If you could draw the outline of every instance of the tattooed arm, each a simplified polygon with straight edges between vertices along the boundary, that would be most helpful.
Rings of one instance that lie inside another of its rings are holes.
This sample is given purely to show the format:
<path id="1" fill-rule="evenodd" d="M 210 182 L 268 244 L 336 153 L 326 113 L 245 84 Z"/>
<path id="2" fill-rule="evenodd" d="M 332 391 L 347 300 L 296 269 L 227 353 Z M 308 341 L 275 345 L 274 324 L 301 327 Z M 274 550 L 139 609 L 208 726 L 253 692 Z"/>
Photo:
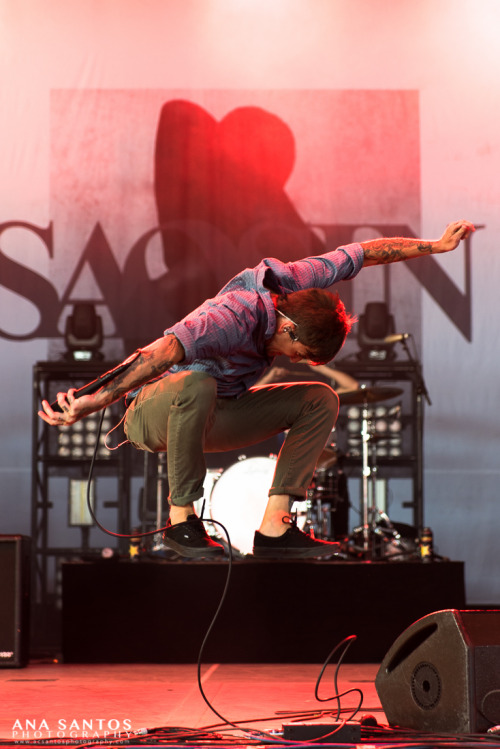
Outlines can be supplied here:
<path id="1" fill-rule="evenodd" d="M 62 411 L 58 412 L 54 411 L 47 400 L 42 401 L 43 410 L 38 411 L 38 415 L 47 423 L 51 425 L 70 425 L 90 414 L 100 410 L 118 400 L 128 392 L 144 384 L 165 372 L 175 364 L 180 363 L 184 357 L 184 351 L 183 347 L 175 336 L 170 334 L 159 339 L 141 349 L 133 356 L 130 365 L 122 372 L 101 387 L 94 394 L 75 397 L 75 389 L 71 389 L 66 393 L 57 393 L 57 402 Z"/>
<path id="2" fill-rule="evenodd" d="M 426 255 L 448 252 L 455 249 L 462 239 L 466 239 L 475 228 L 470 222 L 463 220 L 450 223 L 439 240 L 427 240 L 408 238 L 382 238 L 360 243 L 364 251 L 364 266 L 396 262 Z"/>

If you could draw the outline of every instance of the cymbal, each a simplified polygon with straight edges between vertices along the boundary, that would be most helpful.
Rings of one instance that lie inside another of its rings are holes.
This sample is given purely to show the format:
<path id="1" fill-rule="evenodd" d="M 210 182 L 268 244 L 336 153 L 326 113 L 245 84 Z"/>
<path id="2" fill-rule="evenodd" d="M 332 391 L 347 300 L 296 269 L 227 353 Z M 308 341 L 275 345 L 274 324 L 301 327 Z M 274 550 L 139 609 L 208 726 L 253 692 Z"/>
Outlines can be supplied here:
<path id="1" fill-rule="evenodd" d="M 344 392 L 339 395 L 340 406 L 360 404 L 373 403 L 390 399 L 399 395 L 404 391 L 400 388 L 380 387 L 362 387 L 357 389 Z"/>

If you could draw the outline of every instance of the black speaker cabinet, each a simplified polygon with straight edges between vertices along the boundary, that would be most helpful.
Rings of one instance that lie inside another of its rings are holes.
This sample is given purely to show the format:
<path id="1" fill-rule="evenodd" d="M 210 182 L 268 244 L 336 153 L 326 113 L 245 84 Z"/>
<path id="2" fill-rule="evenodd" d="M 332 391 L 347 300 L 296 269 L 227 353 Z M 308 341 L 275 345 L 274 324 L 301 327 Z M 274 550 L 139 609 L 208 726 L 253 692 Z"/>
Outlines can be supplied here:
<path id="1" fill-rule="evenodd" d="M 494 725 L 500 724 L 500 610 L 463 610 L 449 609 L 430 614 L 416 621 L 398 637 L 385 656 L 376 677 L 376 689 L 389 724 L 426 732 L 481 733 Z"/>
<path id="2" fill-rule="evenodd" d="M 30 562 L 30 539 L 24 536 L 16 535 L 0 535 L 0 667 L 22 667 L 26 665 L 29 659 Z"/>

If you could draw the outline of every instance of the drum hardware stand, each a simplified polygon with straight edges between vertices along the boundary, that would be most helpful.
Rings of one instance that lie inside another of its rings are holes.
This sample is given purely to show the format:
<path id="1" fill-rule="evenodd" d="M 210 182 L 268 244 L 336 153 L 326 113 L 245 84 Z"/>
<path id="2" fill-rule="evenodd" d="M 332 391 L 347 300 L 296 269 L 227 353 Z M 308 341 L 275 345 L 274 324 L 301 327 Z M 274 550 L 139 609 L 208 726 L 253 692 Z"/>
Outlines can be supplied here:
<path id="1" fill-rule="evenodd" d="M 319 538 L 328 539 L 332 537 L 332 524 L 331 519 L 332 503 L 328 498 L 333 499 L 332 495 L 328 493 L 328 486 L 322 486 L 321 484 L 316 486 L 316 492 L 318 495 L 316 501 L 316 520 L 319 530 L 318 534 Z M 327 479 L 329 477 L 325 474 Z"/>
<path id="2" fill-rule="evenodd" d="M 331 506 L 329 502 L 323 502 L 321 495 L 321 491 L 323 491 L 323 487 L 315 487 L 317 488 L 308 490 L 306 504 L 306 509 L 305 513 L 295 512 L 296 517 L 305 514 L 306 518 L 304 529 L 314 538 L 327 539 L 331 538 L 331 522 L 330 518 Z M 314 494 L 318 494 L 317 498 Z"/>
<path id="3" fill-rule="evenodd" d="M 158 453 L 158 469 L 156 487 L 156 528 L 162 528 L 163 524 L 162 519 L 162 509 L 164 492 L 167 475 L 167 458 L 165 453 Z M 160 532 L 154 535 L 154 547 L 163 547 L 163 534 Z"/>
<path id="4" fill-rule="evenodd" d="M 163 498 L 165 494 L 165 489 L 167 477 L 166 462 L 166 453 L 156 453 L 157 462 L 156 475 L 154 478 L 150 475 L 149 466 L 150 457 L 149 453 L 145 453 L 145 473 L 144 494 L 148 492 L 151 485 L 155 485 L 156 507 L 156 511 L 155 528 L 162 528 L 164 524 L 163 511 Z M 163 537 L 162 531 L 153 535 L 152 542 L 151 551 L 156 552 L 164 550 Z M 144 519 L 142 531 L 146 530 Z"/>
<path id="5" fill-rule="evenodd" d="M 306 518 L 304 531 L 307 527 L 312 537 L 327 539 L 331 539 L 333 531 L 332 512 L 335 503 L 338 499 L 338 485 L 335 481 L 336 476 L 334 470 L 334 465 L 337 472 L 338 453 L 334 442 L 330 442 L 323 450 L 317 462 L 311 485 L 307 491 L 305 516 Z"/>
<path id="6" fill-rule="evenodd" d="M 376 448 L 374 444 L 372 451 L 372 459 L 370 462 L 370 452 L 369 443 L 373 439 L 370 432 L 371 428 L 371 421 L 369 417 L 368 405 L 368 401 L 364 400 L 362 410 L 362 426 L 361 430 L 362 444 L 362 550 L 365 555 L 370 555 L 372 559 L 375 557 L 375 547 L 374 538 L 377 532 L 375 517 L 377 510 L 375 504 L 377 470 L 376 459 Z M 370 487 L 371 489 L 371 504 L 370 501 Z"/>
<path id="7" fill-rule="evenodd" d="M 377 471 L 375 438 L 371 433 L 372 424 L 369 417 L 368 398 L 364 399 L 362 409 L 362 425 L 361 429 L 362 445 L 362 491 L 361 495 L 362 515 L 362 526 L 354 529 L 354 534 L 362 532 L 362 552 L 365 557 L 373 560 L 378 556 L 375 542 L 377 536 L 382 536 L 382 544 L 388 530 L 391 534 L 392 523 L 387 515 L 378 510 L 375 504 Z M 379 514 L 388 523 L 386 531 L 377 527 L 376 518 Z M 374 442 L 371 454 L 369 445 L 372 440 Z M 371 502 L 370 499 L 370 488 L 371 490 Z"/>
<path id="8" fill-rule="evenodd" d="M 362 443 L 362 516 L 363 538 L 363 552 L 368 552 L 370 548 L 370 535 L 368 499 L 369 489 L 369 480 L 372 473 L 369 463 L 369 444 L 370 436 L 368 426 L 368 411 L 366 400 L 363 405 L 362 416 L 362 427 L 361 431 Z"/>

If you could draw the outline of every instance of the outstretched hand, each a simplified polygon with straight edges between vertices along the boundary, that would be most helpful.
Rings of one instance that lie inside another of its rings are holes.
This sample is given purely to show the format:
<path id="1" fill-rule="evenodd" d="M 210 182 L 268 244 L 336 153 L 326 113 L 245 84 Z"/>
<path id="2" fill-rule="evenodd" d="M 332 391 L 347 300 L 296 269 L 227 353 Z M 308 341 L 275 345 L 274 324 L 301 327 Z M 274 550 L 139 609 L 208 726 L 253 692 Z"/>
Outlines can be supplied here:
<path id="1" fill-rule="evenodd" d="M 47 399 L 42 401 L 42 406 L 43 410 L 38 411 L 38 416 L 48 424 L 54 426 L 69 426 L 82 418 L 92 412 L 92 408 L 93 400 L 91 396 L 83 396 L 77 399 L 75 396 L 76 389 L 70 389 L 67 393 L 61 392 L 57 393 L 57 402 L 62 411 L 54 411 Z"/>
<path id="2" fill-rule="evenodd" d="M 461 220 L 450 223 L 447 227 L 441 238 L 437 242 L 433 252 L 436 253 L 446 252 L 454 250 L 459 244 L 461 240 L 466 239 L 475 229 L 474 225 L 470 222 L 466 220 Z"/>

